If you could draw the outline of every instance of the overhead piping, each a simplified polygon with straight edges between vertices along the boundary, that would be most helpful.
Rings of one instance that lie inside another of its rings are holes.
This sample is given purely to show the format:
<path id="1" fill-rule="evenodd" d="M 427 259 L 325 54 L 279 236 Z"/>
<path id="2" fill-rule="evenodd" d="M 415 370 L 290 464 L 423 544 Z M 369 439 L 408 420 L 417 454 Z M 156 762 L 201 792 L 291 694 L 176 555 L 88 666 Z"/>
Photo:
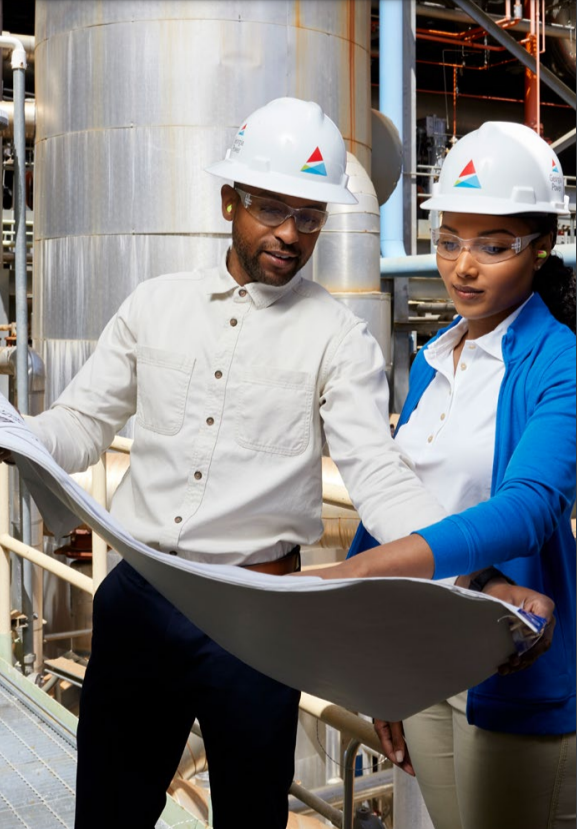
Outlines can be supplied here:
<path id="1" fill-rule="evenodd" d="M 506 31 L 502 29 L 471 0 L 454 0 L 454 2 L 476 22 L 480 25 L 498 42 L 507 48 L 523 65 L 536 74 L 537 70 L 535 58 Z M 566 103 L 576 110 L 577 106 L 574 92 L 565 84 L 558 79 L 556 75 L 543 65 L 540 70 L 542 80 L 548 86 Z"/>

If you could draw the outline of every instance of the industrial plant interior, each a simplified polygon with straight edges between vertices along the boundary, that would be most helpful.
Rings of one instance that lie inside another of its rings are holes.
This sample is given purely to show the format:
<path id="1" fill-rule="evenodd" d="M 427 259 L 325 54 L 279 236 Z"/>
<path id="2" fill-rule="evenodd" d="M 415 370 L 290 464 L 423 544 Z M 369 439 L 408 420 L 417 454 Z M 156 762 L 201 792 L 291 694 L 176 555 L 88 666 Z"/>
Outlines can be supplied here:
<path id="1" fill-rule="evenodd" d="M 430 235 L 433 217 L 421 209 L 452 145 L 487 121 L 509 121 L 530 126 L 550 144 L 562 163 L 571 214 L 560 221 L 557 247 L 567 264 L 575 267 L 575 3 L 564 0 L 238 0 L 3 0 L 0 5 L 3 39 L 3 89 L 0 113 L 3 183 L 2 259 L 0 263 L 0 391 L 24 414 L 38 414 L 53 403 L 92 352 L 106 323 L 139 282 L 163 274 L 216 264 L 230 243 L 217 187 L 203 168 L 222 157 L 247 113 L 278 97 L 290 96 L 318 102 L 340 129 L 347 145 L 350 186 L 359 204 L 334 206 L 305 273 L 366 321 L 384 353 L 390 387 L 392 424 L 407 394 L 409 369 L 421 346 L 456 315 L 436 268 Z M 60 539 L 47 532 L 34 502 L 21 497 L 17 471 L 1 463 L 0 554 L 0 820 L 1 829 L 70 827 L 74 826 L 75 736 L 80 691 L 91 649 L 92 597 L 116 555 L 84 525 Z M 416 782 L 394 768 L 383 756 L 369 717 L 302 695 L 294 779 L 289 798 L 290 829 L 336 826 L 345 829 L 432 829 Z M 158 826 L 202 829 L 211 825 L 210 785 L 201 732 L 194 726 Z M 323 460 L 323 535 L 316 546 L 303 549 L 303 567 L 343 560 L 360 522 L 329 456 Z M 74 477 L 106 506 L 130 463 L 130 423 L 106 454 L 105 462 Z M 267 759 L 246 756 L 246 801 L 238 804 L 239 827 L 251 827 L 250 810 L 258 808 L 259 765 Z"/>

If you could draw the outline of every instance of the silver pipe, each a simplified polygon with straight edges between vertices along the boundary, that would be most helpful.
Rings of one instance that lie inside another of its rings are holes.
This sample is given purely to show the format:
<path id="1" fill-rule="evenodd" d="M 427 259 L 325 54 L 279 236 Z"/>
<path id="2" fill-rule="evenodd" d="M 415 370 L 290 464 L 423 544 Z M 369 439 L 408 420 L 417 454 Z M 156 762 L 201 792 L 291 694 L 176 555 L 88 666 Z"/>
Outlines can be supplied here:
<path id="1" fill-rule="evenodd" d="M 69 638 L 72 639 L 93 634 L 92 633 L 92 628 L 87 628 L 85 629 L 75 630 L 56 632 L 57 633 L 44 634 L 43 638 L 45 642 L 56 641 Z"/>
<path id="2" fill-rule="evenodd" d="M 343 815 L 343 821 L 342 825 L 343 829 L 353 829 L 354 809 L 355 760 L 361 742 L 353 737 L 348 744 L 344 753 L 344 775 L 343 784 L 344 792 Z"/>
<path id="3" fill-rule="evenodd" d="M 417 16 L 430 17 L 428 18 L 460 22 L 464 24 L 469 24 L 473 18 L 465 12 L 454 9 L 445 8 L 440 6 L 431 6 L 424 4 L 417 4 L 416 11 Z M 573 39 L 575 36 L 574 29 L 558 24 L 546 24 L 545 28 L 545 32 L 547 36 L 559 39 Z M 521 19 L 515 26 L 515 30 L 527 34 L 530 30 L 531 22 L 527 19 Z M 488 18 L 495 22 L 503 18 L 499 15 L 487 14 Z"/>
<path id="4" fill-rule="evenodd" d="M 322 798 L 293 781 L 289 790 L 292 795 L 316 812 L 330 821 L 337 829 L 342 829 L 343 825 L 343 813 L 329 804 Z"/>
<path id="5" fill-rule="evenodd" d="M 318 811 L 314 805 L 304 798 L 304 793 L 311 794 L 332 806 L 337 807 L 343 804 L 343 787 L 341 783 L 316 788 L 310 792 L 304 788 L 302 797 L 291 787 L 291 795 L 289 799 L 289 811 L 304 814 L 313 810 Z M 392 788 L 393 782 L 393 772 L 391 768 L 374 773 L 361 775 L 355 779 L 354 803 L 380 797 Z"/>
<path id="6" fill-rule="evenodd" d="M 1 36 L 0 45 L 11 48 L 12 54 L 14 116 L 15 182 L 15 280 L 17 339 L 17 361 L 16 372 L 17 404 L 21 414 L 28 414 L 28 323 L 26 258 L 25 152 L 25 83 L 26 53 L 21 41 L 10 36 Z M 23 562 L 23 584 L 22 611 L 28 621 L 23 633 L 25 674 L 33 671 L 35 658 L 35 622 L 41 621 L 37 600 L 40 574 L 36 575 L 32 563 Z M 24 544 L 31 545 L 31 499 L 24 482 L 20 479 L 21 513 L 21 537 Z"/>
<path id="7" fill-rule="evenodd" d="M 29 140 L 33 140 L 35 136 L 36 126 L 36 104 L 35 100 L 27 99 L 24 105 L 25 131 L 25 138 Z M 1 101 L 1 107 L 8 117 L 8 125 L 3 129 L 2 133 L 4 138 L 12 138 L 14 134 L 14 111 L 15 103 L 12 101 Z"/>
<path id="8" fill-rule="evenodd" d="M 502 29 L 482 10 L 471 0 L 454 0 L 455 3 L 483 28 L 498 42 L 502 45 L 524 66 L 535 74 L 537 70 L 535 58 L 506 31 Z M 577 108 L 574 92 L 565 84 L 550 70 L 544 66 L 540 66 L 540 74 L 542 81 L 558 95 L 563 101 L 574 109 Z"/>
<path id="9" fill-rule="evenodd" d="M 551 148 L 558 154 L 573 144 L 575 144 L 576 138 L 576 129 L 574 128 L 559 138 L 551 144 Z"/>

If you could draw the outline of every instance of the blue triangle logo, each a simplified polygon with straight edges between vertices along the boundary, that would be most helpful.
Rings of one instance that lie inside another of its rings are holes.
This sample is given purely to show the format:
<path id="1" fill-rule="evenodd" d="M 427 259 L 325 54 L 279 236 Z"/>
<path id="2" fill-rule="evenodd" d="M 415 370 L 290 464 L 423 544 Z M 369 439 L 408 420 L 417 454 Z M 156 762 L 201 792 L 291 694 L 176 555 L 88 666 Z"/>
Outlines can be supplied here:
<path id="1" fill-rule="evenodd" d="M 306 165 L 303 167 L 301 171 L 307 173 L 316 175 L 327 176 L 326 168 L 324 163 L 321 163 L 314 166 L 310 166 Z"/>
<path id="2" fill-rule="evenodd" d="M 464 180 L 463 180 L 454 185 L 456 187 L 460 187 L 476 189 L 481 189 L 481 185 L 477 176 L 472 176 Z"/>

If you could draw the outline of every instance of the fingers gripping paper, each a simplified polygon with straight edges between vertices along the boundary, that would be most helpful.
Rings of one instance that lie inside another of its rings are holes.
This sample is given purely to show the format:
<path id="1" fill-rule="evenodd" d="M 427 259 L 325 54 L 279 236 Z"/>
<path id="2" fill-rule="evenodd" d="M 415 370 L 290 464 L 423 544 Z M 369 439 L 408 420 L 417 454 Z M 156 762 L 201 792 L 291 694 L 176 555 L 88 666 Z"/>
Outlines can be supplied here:
<path id="1" fill-rule="evenodd" d="M 323 580 L 316 578 L 273 577 L 226 565 L 198 564 L 159 553 L 133 538 L 56 464 L 38 440 L 26 427 L 18 414 L 3 397 L 0 401 L 0 446 L 12 451 L 17 464 L 48 526 L 59 536 L 84 522 L 100 535 L 169 600 L 223 647 L 255 668 L 291 686 L 368 715 L 397 721 L 487 678 L 515 651 L 509 621 L 518 615 L 516 609 L 502 602 L 454 587 L 416 579 Z"/>

